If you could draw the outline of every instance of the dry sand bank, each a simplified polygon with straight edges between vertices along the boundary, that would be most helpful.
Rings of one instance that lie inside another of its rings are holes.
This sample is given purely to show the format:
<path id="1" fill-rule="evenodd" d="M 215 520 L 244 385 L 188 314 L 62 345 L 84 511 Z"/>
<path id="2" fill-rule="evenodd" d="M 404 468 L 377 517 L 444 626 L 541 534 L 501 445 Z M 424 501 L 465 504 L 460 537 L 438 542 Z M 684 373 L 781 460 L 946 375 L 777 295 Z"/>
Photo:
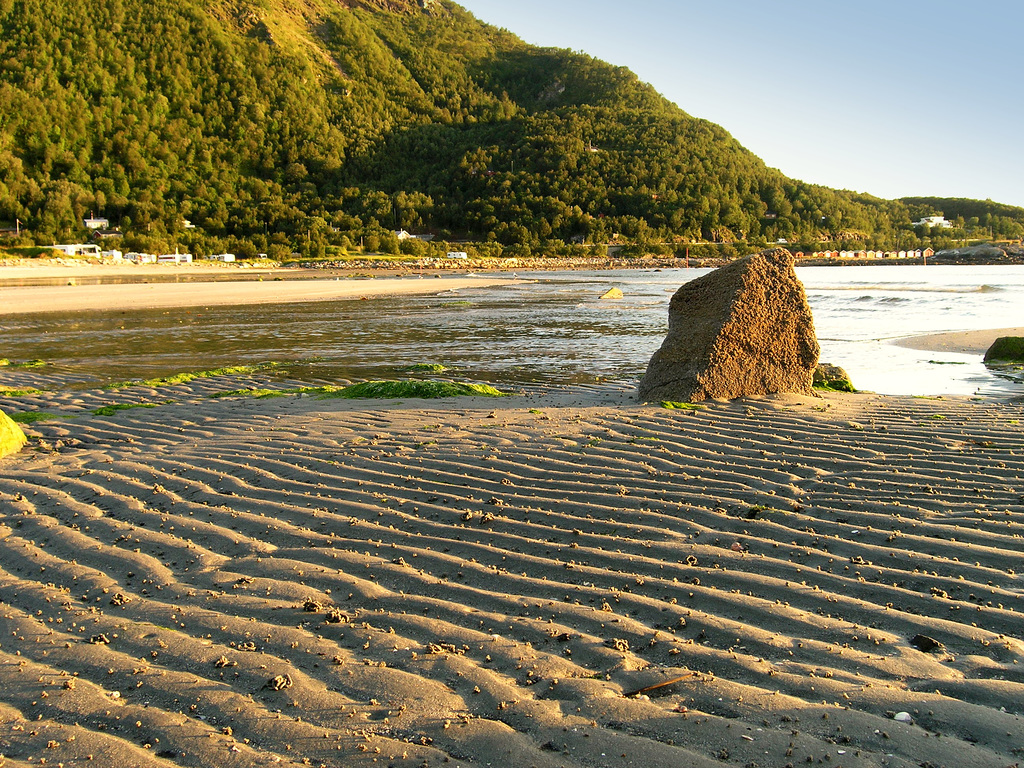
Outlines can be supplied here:
<path id="1" fill-rule="evenodd" d="M 1024 336 L 1024 327 L 948 332 L 910 337 L 893 341 L 896 345 L 919 350 L 938 352 L 950 352 L 968 355 L 983 355 L 997 338 L 1005 336 Z"/>
<path id="2" fill-rule="evenodd" d="M 30 426 L 33 448 L 0 464 L 0 748 L 11 765 L 254 766 L 786 766 L 1008 766 L 1020 761 L 1024 747 L 1024 647 L 1022 628 L 1024 404 L 841 395 L 712 403 L 695 412 L 635 404 L 628 386 L 540 391 L 501 400 L 366 402 L 290 397 L 266 400 L 207 397 L 263 380 L 224 377 L 176 387 L 62 392 L 0 400 L 7 412 L 36 409 L 78 417 Z M 96 417 L 91 410 L 110 402 L 160 404 Z M 911 643 L 918 634 L 943 644 L 927 653 Z M 625 694 L 676 677 L 679 682 L 635 696 Z"/>
<path id="3" fill-rule="evenodd" d="M 376 296 L 442 292 L 464 288 L 504 284 L 512 281 L 506 278 L 486 277 L 407 278 L 365 280 L 343 279 L 262 281 L 117 284 L 13 287 L 0 287 L 0 315 L 9 315 L 42 312 L 68 312 L 88 310 L 102 310 L 106 311 L 204 306 L 303 302 L 361 298 Z"/>
<path id="4" fill-rule="evenodd" d="M 244 262 L 229 263 L 209 261 L 199 261 L 186 264 L 137 264 L 129 262 L 115 263 L 100 263 L 74 259 L 19 259 L 0 263 L 0 280 L 17 280 L 31 278 L 43 279 L 50 278 L 103 278 L 139 276 L 160 278 L 170 275 L 219 275 L 231 273 L 241 276 L 247 273 L 274 274 L 288 273 L 295 270 L 263 267 L 255 268 Z"/>

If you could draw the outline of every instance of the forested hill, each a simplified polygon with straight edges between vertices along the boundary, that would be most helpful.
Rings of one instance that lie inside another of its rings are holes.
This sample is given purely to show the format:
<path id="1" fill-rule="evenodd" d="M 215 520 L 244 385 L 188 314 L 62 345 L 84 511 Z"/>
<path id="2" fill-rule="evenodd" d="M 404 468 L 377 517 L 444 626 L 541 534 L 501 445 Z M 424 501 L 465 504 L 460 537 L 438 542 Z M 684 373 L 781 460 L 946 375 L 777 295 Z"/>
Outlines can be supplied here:
<path id="1" fill-rule="evenodd" d="M 560 243 L 604 243 L 615 236 L 638 243 L 829 239 L 875 246 L 911 236 L 909 205 L 801 183 L 767 167 L 720 127 L 687 115 L 629 72 L 577 52 L 528 46 L 510 33 L 487 26 L 453 3 L 437 0 L 0 0 L 0 226 L 18 219 L 39 244 L 84 236 L 83 216 L 104 216 L 125 232 L 128 246 L 215 251 L 322 254 L 326 245 L 386 241 L 392 228 L 500 242 L 516 252 L 555 248 Z"/>

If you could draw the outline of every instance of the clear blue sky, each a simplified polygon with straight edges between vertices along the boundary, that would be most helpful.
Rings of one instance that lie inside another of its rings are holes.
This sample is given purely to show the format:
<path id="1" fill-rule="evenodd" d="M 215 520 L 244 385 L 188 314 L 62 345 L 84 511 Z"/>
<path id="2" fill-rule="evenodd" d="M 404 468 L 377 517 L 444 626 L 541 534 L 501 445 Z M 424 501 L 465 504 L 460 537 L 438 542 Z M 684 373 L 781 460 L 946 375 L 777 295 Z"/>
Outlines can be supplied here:
<path id="1" fill-rule="evenodd" d="M 793 178 L 889 198 L 918 195 L 978 198 L 1024 206 L 1024 57 L 1020 43 L 1024 28 L 1024 0 L 929 0 L 542 0 L 456 0 L 479 19 L 512 32 L 532 44 L 580 50 L 613 64 L 627 66 L 688 113 L 718 123 L 767 163 Z"/>

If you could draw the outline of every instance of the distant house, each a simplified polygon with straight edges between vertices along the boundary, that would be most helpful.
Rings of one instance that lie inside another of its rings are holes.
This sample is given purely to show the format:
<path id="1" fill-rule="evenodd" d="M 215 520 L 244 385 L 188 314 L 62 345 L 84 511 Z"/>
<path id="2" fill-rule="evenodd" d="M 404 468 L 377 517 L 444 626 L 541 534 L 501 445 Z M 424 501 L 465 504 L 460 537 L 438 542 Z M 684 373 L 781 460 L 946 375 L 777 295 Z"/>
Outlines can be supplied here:
<path id="1" fill-rule="evenodd" d="M 85 227 L 93 230 L 109 228 L 109 221 L 107 218 L 95 217 L 97 218 L 91 217 L 83 220 Z"/>
<path id="2" fill-rule="evenodd" d="M 97 228 L 92 233 L 92 238 L 97 239 L 107 239 L 117 237 L 123 237 L 123 233 L 117 229 L 113 229 Z"/>
<path id="3" fill-rule="evenodd" d="M 218 261 L 227 262 L 234 262 L 236 258 L 235 254 L 231 253 L 223 253 L 219 254 L 210 255 L 209 259 Z"/>
<path id="4" fill-rule="evenodd" d="M 914 223 L 913 226 L 925 226 L 943 228 L 953 228 L 953 223 L 945 219 L 943 215 L 933 216 L 925 217 Z"/>
<path id="5" fill-rule="evenodd" d="M 197 227 L 190 220 L 186 219 L 182 219 L 182 227 L 185 229 L 194 229 Z"/>
<path id="6" fill-rule="evenodd" d="M 416 239 L 426 241 L 424 242 L 429 242 L 433 240 L 435 236 L 432 234 L 415 235 L 410 233 L 403 229 L 392 232 L 399 240 Z"/>
<path id="7" fill-rule="evenodd" d="M 52 246 L 52 249 L 59 251 L 68 256 L 92 256 L 99 257 L 101 252 L 100 246 L 90 243 L 88 244 L 64 244 Z"/>
<path id="8" fill-rule="evenodd" d="M 155 263 L 157 260 L 157 256 L 153 254 L 134 252 L 129 252 L 124 256 L 125 260 L 140 264 L 151 263 Z"/>
<path id="9" fill-rule="evenodd" d="M 447 258 L 452 259 L 468 259 L 468 253 L 460 251 L 454 252 L 447 252 Z"/>
<path id="10" fill-rule="evenodd" d="M 935 253 L 934 249 L 930 248 L 925 248 L 922 252 L 922 256 L 926 258 L 932 257 Z"/>

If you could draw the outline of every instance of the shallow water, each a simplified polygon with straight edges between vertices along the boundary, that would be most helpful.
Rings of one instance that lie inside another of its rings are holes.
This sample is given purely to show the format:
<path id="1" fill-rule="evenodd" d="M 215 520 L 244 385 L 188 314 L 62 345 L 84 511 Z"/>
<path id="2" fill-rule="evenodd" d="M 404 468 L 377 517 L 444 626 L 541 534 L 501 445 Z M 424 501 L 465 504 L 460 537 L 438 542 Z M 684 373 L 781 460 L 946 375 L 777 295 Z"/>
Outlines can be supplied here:
<path id="1" fill-rule="evenodd" d="M 43 359 L 68 378 L 105 382 L 264 361 L 308 361 L 287 371 L 291 377 L 324 380 L 393 376 L 403 366 L 434 361 L 461 370 L 460 376 L 501 384 L 581 382 L 604 378 L 638 380 L 666 333 L 668 301 L 678 286 L 709 269 L 539 273 L 521 274 L 518 283 L 420 296 L 292 304 L 14 316 L 0 320 L 4 341 L 2 356 L 14 360 Z M 1024 267 L 896 266 L 803 267 L 797 271 L 806 288 L 822 350 L 821 360 L 846 367 L 858 388 L 893 394 L 1002 394 L 1024 390 L 1020 379 L 1002 378 L 981 364 L 980 357 L 912 350 L 890 344 L 894 338 L 944 331 L 1024 326 Z M 604 302 L 598 297 L 612 285 L 623 289 L 624 299 Z"/>

